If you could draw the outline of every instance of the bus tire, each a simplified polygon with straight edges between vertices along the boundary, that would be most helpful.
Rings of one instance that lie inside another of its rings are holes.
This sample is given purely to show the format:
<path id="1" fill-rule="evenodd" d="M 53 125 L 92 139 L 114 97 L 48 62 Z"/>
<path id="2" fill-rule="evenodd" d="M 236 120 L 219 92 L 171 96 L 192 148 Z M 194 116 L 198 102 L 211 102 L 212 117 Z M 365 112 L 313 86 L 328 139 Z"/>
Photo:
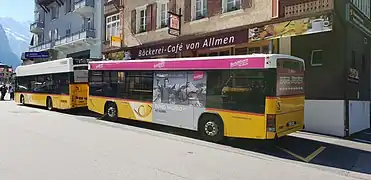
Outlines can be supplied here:
<path id="1" fill-rule="evenodd" d="M 118 110 L 116 104 L 113 102 L 107 102 L 105 105 L 104 116 L 105 116 L 107 120 L 113 121 L 117 120 L 118 116 Z"/>
<path id="2" fill-rule="evenodd" d="M 51 97 L 47 97 L 46 104 L 46 106 L 47 110 L 52 111 L 53 109 L 53 103 Z"/>
<path id="3" fill-rule="evenodd" d="M 20 103 L 23 105 L 25 105 L 25 101 L 23 93 L 20 97 Z"/>
<path id="4" fill-rule="evenodd" d="M 221 142 L 224 138 L 224 124 L 220 117 L 216 115 L 212 114 L 204 114 L 200 117 L 198 125 L 198 131 L 203 139 L 207 141 L 216 142 Z"/>

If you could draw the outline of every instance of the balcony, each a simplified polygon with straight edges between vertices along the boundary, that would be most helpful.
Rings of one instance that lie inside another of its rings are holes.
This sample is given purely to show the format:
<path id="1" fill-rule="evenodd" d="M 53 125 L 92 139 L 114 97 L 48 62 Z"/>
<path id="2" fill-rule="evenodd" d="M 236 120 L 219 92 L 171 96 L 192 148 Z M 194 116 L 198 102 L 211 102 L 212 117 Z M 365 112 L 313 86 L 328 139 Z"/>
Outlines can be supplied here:
<path id="1" fill-rule="evenodd" d="M 53 42 L 49 41 L 49 42 L 40 43 L 40 44 L 30 47 L 29 50 L 31 52 L 36 52 L 48 50 L 52 48 L 53 46 Z"/>
<path id="2" fill-rule="evenodd" d="M 64 2 L 63 0 L 36 0 L 36 3 L 46 12 L 50 12 L 50 10 L 47 6 L 55 2 L 59 5 L 57 6 L 61 6 L 65 3 Z"/>
<path id="3" fill-rule="evenodd" d="M 95 33 L 96 31 L 94 29 L 90 28 L 85 28 L 87 29 L 82 29 L 81 31 L 62 37 L 59 39 L 55 41 L 55 44 L 54 49 L 62 51 L 67 50 L 74 49 L 77 47 L 88 47 L 93 44 L 97 42 L 96 41 L 95 37 L 96 37 Z"/>
<path id="4" fill-rule="evenodd" d="M 334 0 L 281 0 L 280 3 L 280 17 L 294 17 L 299 16 L 316 13 L 330 11 L 334 9 Z"/>
<path id="5" fill-rule="evenodd" d="M 90 16 L 94 13 L 94 0 L 76 0 L 74 6 L 74 12 L 75 12 L 85 17 Z"/>
<path id="6" fill-rule="evenodd" d="M 44 23 L 41 21 L 35 21 L 37 22 L 32 22 L 34 23 L 30 24 L 30 32 L 33 33 L 37 34 L 42 33 L 44 27 Z"/>

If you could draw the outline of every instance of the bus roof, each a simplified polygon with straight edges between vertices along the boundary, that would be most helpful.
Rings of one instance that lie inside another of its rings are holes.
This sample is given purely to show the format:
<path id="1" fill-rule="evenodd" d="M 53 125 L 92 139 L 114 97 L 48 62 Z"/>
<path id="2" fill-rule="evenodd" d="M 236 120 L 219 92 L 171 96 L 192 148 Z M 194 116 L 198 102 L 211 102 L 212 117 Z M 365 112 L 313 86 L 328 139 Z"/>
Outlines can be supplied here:
<path id="1" fill-rule="evenodd" d="M 27 65 L 23 65 L 16 68 L 16 76 L 28 76 L 33 75 L 50 74 L 55 73 L 72 72 L 73 70 L 73 59 L 71 58 L 63 58 L 65 59 L 61 59 L 49 61 L 38 63 Z"/>
<path id="2" fill-rule="evenodd" d="M 253 54 L 251 55 L 242 55 L 226 56 L 204 57 L 178 58 L 159 59 L 137 60 L 127 60 L 95 61 L 89 62 L 90 66 L 89 67 L 90 70 L 190 70 L 225 69 L 256 69 L 277 68 L 277 59 L 290 59 L 302 62 L 304 65 L 304 60 L 293 56 L 288 55 L 276 54 Z"/>

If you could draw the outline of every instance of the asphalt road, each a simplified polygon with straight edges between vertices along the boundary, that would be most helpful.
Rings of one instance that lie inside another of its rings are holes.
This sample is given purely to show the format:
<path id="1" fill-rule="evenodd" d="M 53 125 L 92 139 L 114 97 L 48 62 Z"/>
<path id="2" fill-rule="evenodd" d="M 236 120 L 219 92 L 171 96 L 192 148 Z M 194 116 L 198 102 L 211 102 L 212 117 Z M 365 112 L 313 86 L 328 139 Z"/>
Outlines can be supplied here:
<path id="1" fill-rule="evenodd" d="M 328 156 L 337 159 L 345 153 L 357 153 L 357 155 L 350 154 L 350 161 L 363 155 L 363 159 L 367 159 L 370 152 L 368 149 L 370 145 L 360 144 L 358 149 L 351 148 L 344 145 L 329 144 L 328 140 L 315 141 L 293 136 L 282 139 L 276 144 L 267 146 L 255 141 L 233 139 L 221 144 L 210 143 L 196 139 L 195 133 L 179 131 L 175 129 L 132 123 L 116 123 L 100 121 L 85 114 L 72 114 L 57 112 L 52 112 L 32 107 L 19 106 L 9 101 L 0 101 L 0 180 L 80 180 L 84 179 L 95 180 L 124 180 L 179 180 L 245 180 L 250 179 L 261 180 L 278 178 L 288 180 L 315 180 L 319 179 L 334 180 L 371 179 L 370 173 L 359 160 L 355 160 L 351 169 L 336 162 L 330 163 Z M 333 148 L 345 148 L 345 150 L 337 150 L 338 155 L 334 156 Z M 331 155 L 325 155 L 326 151 Z M 358 163 L 359 169 L 355 169 Z M 300 149 L 298 146 L 306 147 Z"/>

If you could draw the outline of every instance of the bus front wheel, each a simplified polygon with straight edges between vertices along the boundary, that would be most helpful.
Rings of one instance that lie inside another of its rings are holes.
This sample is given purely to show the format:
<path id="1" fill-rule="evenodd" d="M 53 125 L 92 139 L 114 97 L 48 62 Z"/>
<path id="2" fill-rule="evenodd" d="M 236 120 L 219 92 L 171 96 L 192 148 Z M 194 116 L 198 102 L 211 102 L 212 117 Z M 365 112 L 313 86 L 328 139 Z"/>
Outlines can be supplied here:
<path id="1" fill-rule="evenodd" d="M 106 116 L 108 120 L 116 120 L 118 116 L 118 112 L 116 104 L 112 102 L 107 102 L 105 106 L 105 113 L 104 111 L 105 115 L 103 116 Z"/>
<path id="2" fill-rule="evenodd" d="M 53 106 L 52 99 L 50 97 L 47 97 L 46 107 L 50 112 L 53 108 Z"/>
<path id="3" fill-rule="evenodd" d="M 215 142 L 219 142 L 223 140 L 224 138 L 224 126 L 223 122 L 220 117 L 216 116 L 218 115 L 208 114 L 204 114 L 200 119 L 198 126 L 198 130 L 202 137 L 204 139 L 208 141 Z"/>

